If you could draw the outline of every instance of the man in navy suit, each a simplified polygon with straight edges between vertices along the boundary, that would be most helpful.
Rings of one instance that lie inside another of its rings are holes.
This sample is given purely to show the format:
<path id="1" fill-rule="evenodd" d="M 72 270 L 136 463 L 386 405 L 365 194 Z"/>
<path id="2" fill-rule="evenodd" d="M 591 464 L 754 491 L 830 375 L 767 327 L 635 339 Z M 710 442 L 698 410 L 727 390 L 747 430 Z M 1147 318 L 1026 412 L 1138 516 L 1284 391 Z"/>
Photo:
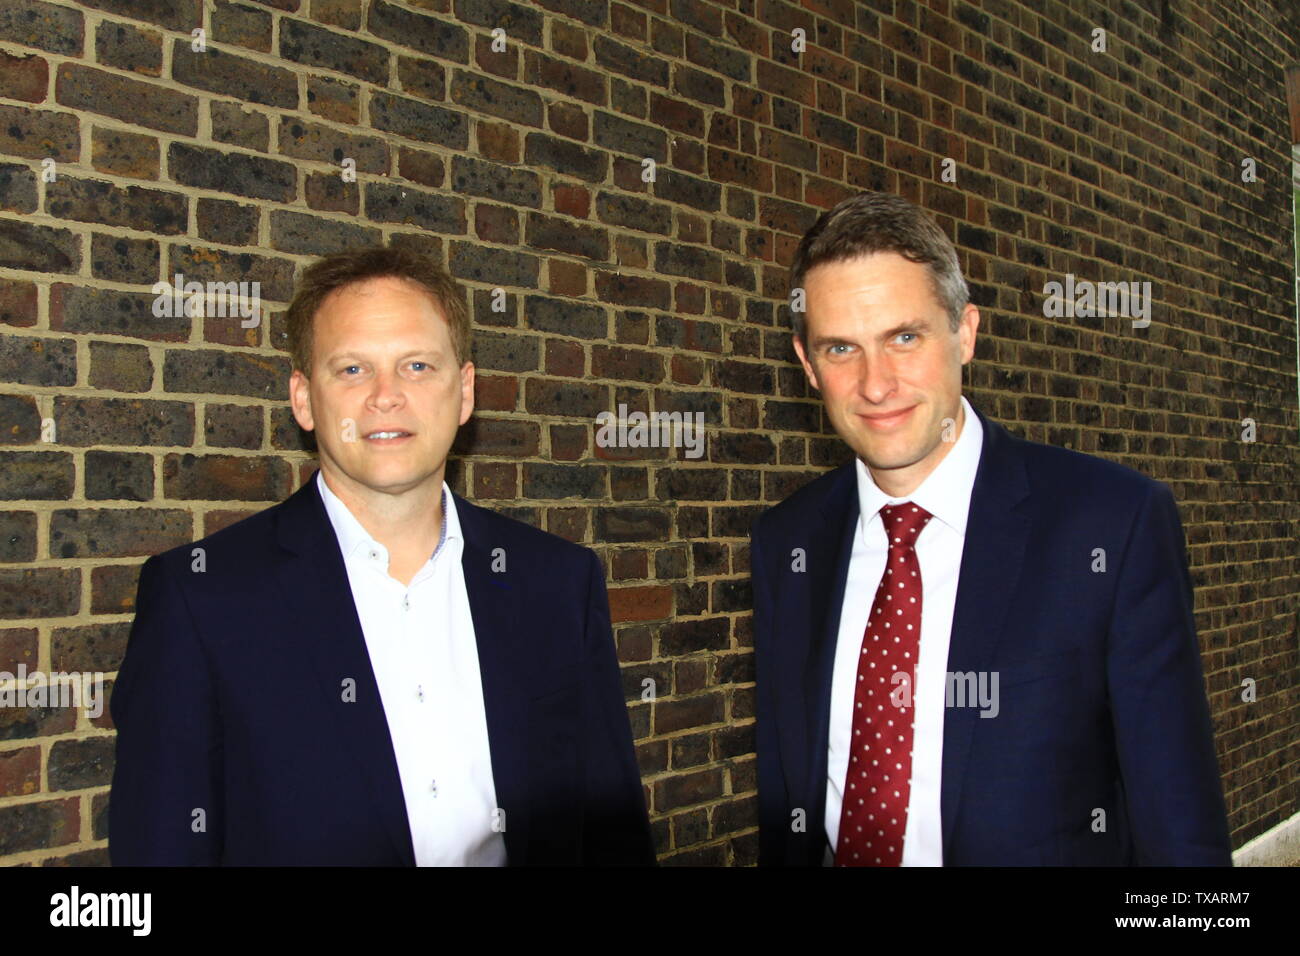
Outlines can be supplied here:
<path id="1" fill-rule="evenodd" d="M 1095 457 L 1019 439 L 980 413 L 961 394 L 962 366 L 973 358 L 978 318 L 950 240 L 916 205 L 894 196 L 864 192 L 822 215 L 797 248 L 792 273 L 794 349 L 833 426 L 856 456 L 763 514 L 754 525 L 751 554 L 755 615 L 760 863 L 764 865 L 1230 865 L 1230 843 L 1201 669 L 1181 522 L 1169 488 L 1133 470 Z"/>
<path id="2" fill-rule="evenodd" d="M 110 705 L 119 736 L 110 810 L 110 854 L 114 864 L 381 865 L 654 864 L 654 853 L 612 636 L 602 568 L 592 551 L 481 508 L 450 492 L 443 475 L 453 439 L 474 408 L 470 324 L 461 289 L 434 262 L 400 249 L 376 248 L 326 257 L 307 270 L 285 318 L 294 367 L 290 385 L 293 413 L 318 442 L 321 469 L 288 500 L 192 544 L 147 559 L 140 575 L 136 618 Z"/>

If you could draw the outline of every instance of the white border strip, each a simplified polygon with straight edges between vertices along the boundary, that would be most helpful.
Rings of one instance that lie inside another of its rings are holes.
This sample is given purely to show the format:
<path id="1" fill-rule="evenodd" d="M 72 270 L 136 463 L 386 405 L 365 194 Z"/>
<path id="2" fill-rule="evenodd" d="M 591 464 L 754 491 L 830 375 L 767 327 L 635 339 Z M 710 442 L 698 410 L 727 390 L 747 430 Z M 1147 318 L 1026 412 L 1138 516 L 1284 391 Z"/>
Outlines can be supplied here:
<path id="1" fill-rule="evenodd" d="M 1300 865 L 1300 812 L 1249 841 L 1233 853 L 1233 866 L 1289 866 Z"/>

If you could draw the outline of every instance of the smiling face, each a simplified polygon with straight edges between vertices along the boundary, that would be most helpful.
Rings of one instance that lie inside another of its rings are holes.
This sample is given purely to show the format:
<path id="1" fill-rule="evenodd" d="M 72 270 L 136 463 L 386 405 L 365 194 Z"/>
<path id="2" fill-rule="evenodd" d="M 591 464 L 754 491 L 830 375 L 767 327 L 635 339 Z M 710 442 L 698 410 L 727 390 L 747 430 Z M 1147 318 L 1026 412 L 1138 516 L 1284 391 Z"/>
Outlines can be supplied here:
<path id="1" fill-rule="evenodd" d="M 474 366 L 469 362 L 458 364 L 447 321 L 429 294 L 414 282 L 394 277 L 369 279 L 335 290 L 323 300 L 314 317 L 311 378 L 295 369 L 289 382 L 294 416 L 305 430 L 315 431 L 323 476 L 343 499 L 375 500 L 374 495 L 402 496 L 414 490 L 437 497 L 443 478 L 447 457 L 458 427 L 467 421 L 473 409 Z M 398 438 L 377 438 L 374 431 L 402 431 Z"/>
<path id="2" fill-rule="evenodd" d="M 979 314 L 973 303 L 965 306 L 957 332 L 951 331 L 946 310 L 933 293 L 926 266 L 890 251 L 815 266 L 804 275 L 806 346 L 796 338 L 794 346 L 812 386 L 821 392 L 832 426 L 868 468 L 877 485 L 890 496 L 903 497 L 916 488 L 950 450 L 954 441 L 944 441 L 945 418 L 955 423 L 949 434 L 953 440 L 964 426 L 961 402 L 961 366 L 972 359 Z"/>

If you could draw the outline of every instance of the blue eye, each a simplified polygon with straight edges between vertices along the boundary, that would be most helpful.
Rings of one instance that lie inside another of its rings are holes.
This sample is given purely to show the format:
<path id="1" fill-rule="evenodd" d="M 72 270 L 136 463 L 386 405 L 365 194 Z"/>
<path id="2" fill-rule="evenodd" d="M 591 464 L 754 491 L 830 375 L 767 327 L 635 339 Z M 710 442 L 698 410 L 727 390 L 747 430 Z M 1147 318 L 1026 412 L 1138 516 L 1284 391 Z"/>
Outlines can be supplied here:
<path id="1" fill-rule="evenodd" d="M 355 365 L 350 365 L 341 370 L 346 373 L 349 370 L 355 368 L 359 368 L 359 366 Z"/>
<path id="2" fill-rule="evenodd" d="M 899 333 L 900 337 L 903 336 L 911 336 L 914 338 L 918 337 L 916 333 L 907 332 L 903 333 Z"/>
<path id="3" fill-rule="evenodd" d="M 416 365 L 423 366 L 427 367 L 427 363 L 421 362 L 423 361 L 416 361 L 411 364 Z"/>

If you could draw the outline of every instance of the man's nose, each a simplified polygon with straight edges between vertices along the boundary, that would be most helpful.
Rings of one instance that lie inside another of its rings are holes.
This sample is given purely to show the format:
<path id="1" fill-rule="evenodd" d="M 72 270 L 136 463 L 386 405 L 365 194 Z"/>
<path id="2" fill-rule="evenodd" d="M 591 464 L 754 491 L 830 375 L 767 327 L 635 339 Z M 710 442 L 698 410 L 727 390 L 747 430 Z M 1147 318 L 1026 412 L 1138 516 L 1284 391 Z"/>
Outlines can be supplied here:
<path id="1" fill-rule="evenodd" d="M 883 353 L 871 354 L 864 352 L 861 362 L 860 370 L 859 389 L 862 396 L 872 404 L 881 404 L 895 390 L 897 378 L 891 359 Z"/>
<path id="2" fill-rule="evenodd" d="M 403 397 L 400 377 L 391 372 L 381 370 L 376 373 L 369 399 L 372 404 L 380 408 L 388 408 L 400 402 Z"/>

